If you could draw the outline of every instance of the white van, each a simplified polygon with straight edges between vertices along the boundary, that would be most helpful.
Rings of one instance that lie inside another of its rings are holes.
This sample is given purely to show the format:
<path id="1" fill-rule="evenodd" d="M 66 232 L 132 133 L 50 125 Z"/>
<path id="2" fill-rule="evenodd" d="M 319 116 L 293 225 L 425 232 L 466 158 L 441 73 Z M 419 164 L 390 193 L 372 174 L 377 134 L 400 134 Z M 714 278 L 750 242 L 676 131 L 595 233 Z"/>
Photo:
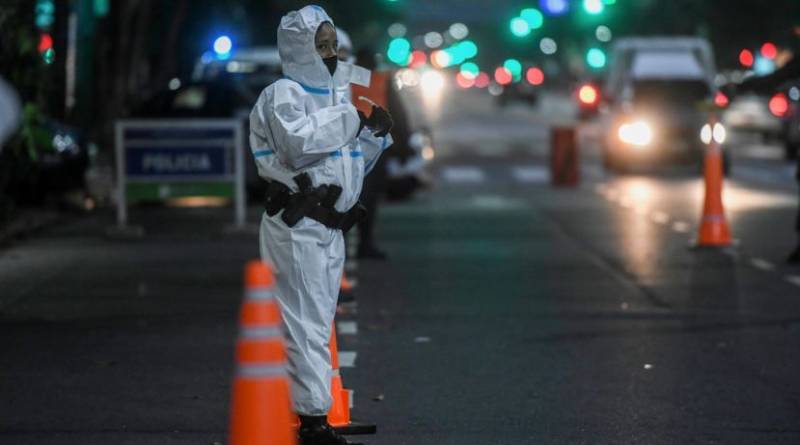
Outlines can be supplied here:
<path id="1" fill-rule="evenodd" d="M 625 38 L 617 41 L 612 51 L 610 68 L 606 78 L 604 96 L 607 104 L 602 117 L 605 134 L 603 145 L 604 164 L 611 170 L 624 171 L 630 166 L 642 164 L 652 165 L 669 161 L 702 162 L 704 146 L 699 137 L 701 129 L 708 121 L 709 113 L 705 105 L 713 99 L 716 89 L 714 82 L 716 70 L 710 45 L 705 39 L 690 37 L 654 37 L 650 38 Z"/>

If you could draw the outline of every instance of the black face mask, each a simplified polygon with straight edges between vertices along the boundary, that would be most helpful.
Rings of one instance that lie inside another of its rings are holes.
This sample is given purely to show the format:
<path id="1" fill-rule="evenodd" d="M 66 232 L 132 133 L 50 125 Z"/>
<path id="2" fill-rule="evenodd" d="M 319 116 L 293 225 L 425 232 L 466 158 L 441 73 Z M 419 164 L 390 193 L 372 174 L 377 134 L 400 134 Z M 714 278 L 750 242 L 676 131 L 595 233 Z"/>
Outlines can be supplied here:
<path id="1" fill-rule="evenodd" d="M 331 56 L 333 57 L 324 58 L 322 59 L 325 65 L 328 69 L 331 75 L 332 76 L 333 76 L 337 68 L 338 61 L 338 57 L 336 56 Z"/>

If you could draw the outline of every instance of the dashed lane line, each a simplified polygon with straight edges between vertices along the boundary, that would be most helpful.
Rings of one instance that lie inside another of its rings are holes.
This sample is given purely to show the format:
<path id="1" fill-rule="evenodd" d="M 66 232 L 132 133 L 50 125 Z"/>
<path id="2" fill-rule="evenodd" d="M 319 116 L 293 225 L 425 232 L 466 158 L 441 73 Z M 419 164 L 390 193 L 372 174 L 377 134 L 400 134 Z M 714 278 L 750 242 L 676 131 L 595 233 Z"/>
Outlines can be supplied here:
<path id="1" fill-rule="evenodd" d="M 784 278 L 788 281 L 788 282 L 795 285 L 796 286 L 800 287 L 800 275 L 789 275 Z"/>
<path id="2" fill-rule="evenodd" d="M 447 182 L 454 183 L 481 183 L 486 181 L 486 175 L 482 169 L 476 167 L 466 166 L 454 166 L 450 167 L 447 167 L 442 170 L 442 176 Z"/>
<path id="3" fill-rule="evenodd" d="M 651 218 L 656 223 L 665 225 L 666 224 L 670 221 L 670 219 L 669 215 L 661 211 L 656 211 L 652 213 Z"/>
<path id="4" fill-rule="evenodd" d="M 550 173 L 544 166 L 529 166 L 527 167 L 516 167 L 512 168 L 512 175 L 516 181 L 523 183 L 546 183 L 550 181 Z"/>
<path id="5" fill-rule="evenodd" d="M 337 327 L 337 334 L 344 335 L 358 335 L 358 326 L 357 322 L 353 321 L 341 321 L 336 323 Z"/>
<path id="6" fill-rule="evenodd" d="M 776 268 L 772 263 L 760 258 L 751 258 L 750 261 L 751 265 L 756 268 L 763 271 L 772 271 Z"/>
<path id="7" fill-rule="evenodd" d="M 357 352 L 353 351 L 338 351 L 339 364 L 340 368 L 355 368 L 355 363 L 357 356 Z"/>
<path id="8" fill-rule="evenodd" d="M 675 231 L 679 233 L 688 233 L 690 226 L 689 224 L 683 221 L 677 221 L 673 223 L 672 228 Z"/>

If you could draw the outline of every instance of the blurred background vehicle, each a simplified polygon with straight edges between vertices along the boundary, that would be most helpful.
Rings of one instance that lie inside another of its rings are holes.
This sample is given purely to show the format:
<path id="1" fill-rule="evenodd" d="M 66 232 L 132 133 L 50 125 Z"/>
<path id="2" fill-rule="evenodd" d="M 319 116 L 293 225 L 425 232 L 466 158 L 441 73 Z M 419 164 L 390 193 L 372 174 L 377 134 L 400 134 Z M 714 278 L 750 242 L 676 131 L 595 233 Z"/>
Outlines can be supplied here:
<path id="1" fill-rule="evenodd" d="M 800 150 L 800 78 L 796 78 L 784 83 L 774 95 L 770 99 L 768 106 L 772 114 L 781 119 L 781 127 L 780 138 L 783 143 L 784 149 L 784 155 L 786 159 L 796 159 Z"/>
<path id="2" fill-rule="evenodd" d="M 753 93 L 746 93 L 748 94 L 738 95 L 730 104 L 723 114 L 722 118 L 728 128 L 732 130 L 743 132 L 757 133 L 766 141 L 776 140 L 780 136 L 782 125 L 781 118 L 777 116 L 770 111 L 770 97 L 765 96 Z"/>
<path id="3" fill-rule="evenodd" d="M 602 145 L 604 167 L 620 173 L 640 164 L 649 166 L 675 162 L 702 163 L 704 145 L 700 139 L 700 130 L 708 122 L 709 114 L 706 104 L 710 104 L 716 92 L 714 81 L 716 73 L 710 44 L 704 39 L 685 37 L 658 37 L 654 38 L 628 38 L 618 40 L 613 49 L 612 64 L 608 72 L 603 99 L 606 103 L 601 118 L 604 134 Z M 730 158 L 726 153 L 726 171 Z"/>
<path id="4" fill-rule="evenodd" d="M 528 82 L 519 82 L 509 84 L 503 87 L 501 92 L 496 99 L 498 105 L 504 107 L 515 102 L 520 102 L 532 107 L 536 105 L 539 99 L 538 90 L 536 87 Z"/>
<path id="5" fill-rule="evenodd" d="M 184 83 L 176 79 L 131 113 L 133 118 L 233 118 L 241 120 L 247 133 L 249 129 L 249 116 L 253 105 L 264 88 L 282 77 L 281 65 L 277 46 L 234 49 L 223 59 L 205 53 L 196 63 L 190 81 Z M 433 158 L 433 149 L 431 131 L 423 127 L 413 130 L 409 147 L 414 148 L 408 153 L 399 155 L 389 152 L 390 166 L 387 188 L 387 198 L 394 200 L 408 199 L 428 182 L 426 178 L 426 167 Z M 260 202 L 265 190 L 265 183 L 260 179 L 254 162 L 246 162 L 246 187 L 248 198 L 251 202 Z"/>

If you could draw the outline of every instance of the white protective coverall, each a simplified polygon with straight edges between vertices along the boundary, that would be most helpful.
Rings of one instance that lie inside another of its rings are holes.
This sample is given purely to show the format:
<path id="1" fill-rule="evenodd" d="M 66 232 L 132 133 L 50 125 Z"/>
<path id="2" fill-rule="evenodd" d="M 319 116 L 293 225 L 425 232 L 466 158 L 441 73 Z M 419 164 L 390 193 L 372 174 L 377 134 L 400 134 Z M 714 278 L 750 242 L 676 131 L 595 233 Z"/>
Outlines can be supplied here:
<path id="1" fill-rule="evenodd" d="M 308 6 L 283 16 L 276 36 L 285 78 L 267 87 L 261 94 L 250 116 L 250 145 L 260 176 L 268 180 L 276 180 L 297 191 L 293 177 L 303 172 L 309 175 L 314 187 L 326 184 L 339 185 L 344 190 L 335 205 L 336 211 L 345 212 L 357 203 L 365 176 L 380 155 L 391 143 L 391 137 L 376 137 L 365 127 L 357 137 L 360 121 L 356 109 L 343 93 L 349 91 L 352 68 L 342 61 L 332 77 L 315 48 L 315 34 L 321 23 L 333 21 L 319 6 Z M 280 304 L 285 328 L 293 408 L 296 413 L 311 416 L 327 415 L 332 403 L 330 385 L 332 372 L 329 342 L 345 258 L 343 233 L 306 217 L 290 229 L 277 213 L 273 218 L 264 213 L 260 229 L 261 257 L 276 268 L 276 296 Z"/>

